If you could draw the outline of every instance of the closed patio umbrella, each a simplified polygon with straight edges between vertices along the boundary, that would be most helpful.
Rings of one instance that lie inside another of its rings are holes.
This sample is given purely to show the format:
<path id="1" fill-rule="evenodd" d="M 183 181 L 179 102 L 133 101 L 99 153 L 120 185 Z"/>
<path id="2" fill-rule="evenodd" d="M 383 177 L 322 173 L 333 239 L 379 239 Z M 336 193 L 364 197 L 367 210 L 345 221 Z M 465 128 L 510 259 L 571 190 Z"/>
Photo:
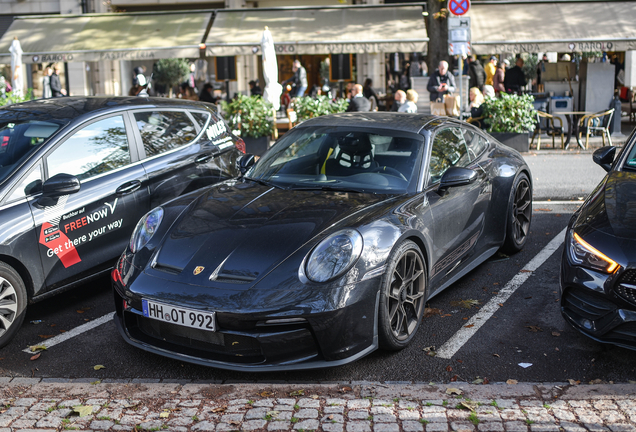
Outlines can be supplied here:
<path id="1" fill-rule="evenodd" d="M 265 27 L 262 37 L 261 44 L 263 68 L 263 72 L 265 83 L 265 87 L 263 93 L 263 98 L 273 104 L 275 112 L 280 108 L 280 98 L 282 91 L 282 87 L 278 82 L 278 70 L 277 61 L 273 38 L 270 31 Z"/>
<path id="2" fill-rule="evenodd" d="M 19 41 L 16 36 L 13 41 L 9 49 L 11 56 L 11 80 L 13 95 L 21 97 L 23 96 L 23 89 L 22 66 L 22 57 L 23 51 L 21 45 Z"/>

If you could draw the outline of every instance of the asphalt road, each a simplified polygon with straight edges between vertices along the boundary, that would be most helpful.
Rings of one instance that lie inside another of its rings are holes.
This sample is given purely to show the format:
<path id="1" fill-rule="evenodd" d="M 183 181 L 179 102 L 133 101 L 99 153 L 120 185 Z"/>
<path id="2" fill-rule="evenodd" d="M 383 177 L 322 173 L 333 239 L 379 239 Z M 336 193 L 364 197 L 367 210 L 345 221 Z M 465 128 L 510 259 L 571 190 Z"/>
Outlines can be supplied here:
<path id="1" fill-rule="evenodd" d="M 470 331 L 470 319 L 510 281 L 562 231 L 576 206 L 541 203 L 534 206 L 532 229 L 525 250 L 511 257 L 496 255 L 428 303 L 427 315 L 412 345 L 398 353 L 378 351 L 352 364 L 336 368 L 311 371 L 272 373 L 239 373 L 198 366 L 150 354 L 128 345 L 119 335 L 112 320 L 47 349 L 35 360 L 22 349 L 65 333 L 114 311 L 109 279 L 99 280 L 30 307 L 23 327 L 12 344 L 0 351 L 0 376 L 85 378 L 91 381 L 102 379 L 154 379 L 279 382 L 323 382 L 356 380 L 437 382 L 487 380 L 493 383 L 513 379 L 523 382 L 551 382 L 572 379 L 585 382 L 597 379 L 620 382 L 636 379 L 632 350 L 603 345 L 587 339 L 566 324 L 560 314 L 558 301 L 559 273 L 562 245 L 557 248 L 474 334 L 451 358 L 429 355 L 443 348 L 456 333 Z M 558 190 L 541 180 L 543 176 L 552 174 L 560 163 L 578 161 L 581 165 L 576 175 L 585 178 L 575 188 L 559 196 L 549 195 L 540 198 L 557 200 L 589 193 L 597 183 L 588 184 L 588 178 L 600 170 L 599 181 L 604 171 L 586 161 L 591 155 L 566 161 L 548 154 L 546 167 L 537 159 L 534 163 L 535 191 Z M 95 365 L 104 365 L 104 369 L 94 370 Z M 528 155 L 529 159 L 545 157 Z M 519 363 L 531 364 L 524 368 Z"/>

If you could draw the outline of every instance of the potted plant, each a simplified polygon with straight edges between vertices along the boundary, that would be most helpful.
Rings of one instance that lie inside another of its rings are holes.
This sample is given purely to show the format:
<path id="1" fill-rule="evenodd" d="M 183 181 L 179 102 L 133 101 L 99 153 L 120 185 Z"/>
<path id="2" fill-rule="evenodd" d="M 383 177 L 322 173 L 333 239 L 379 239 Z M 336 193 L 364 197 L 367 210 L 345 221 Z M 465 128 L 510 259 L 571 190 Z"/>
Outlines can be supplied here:
<path id="1" fill-rule="evenodd" d="M 521 152 L 527 152 L 529 149 L 529 132 L 534 129 L 536 122 L 536 118 L 533 103 L 534 98 L 530 95 L 501 94 L 499 98 L 487 98 L 484 104 L 484 120 L 487 126 L 487 131 L 496 139 L 502 143 Z"/>
<path id="2" fill-rule="evenodd" d="M 239 93 L 238 97 L 229 102 L 221 101 L 222 109 L 226 119 L 232 128 L 232 130 L 239 132 L 246 145 L 246 152 L 251 154 L 262 155 L 269 148 L 269 139 L 273 132 L 273 122 L 272 118 L 273 108 L 272 104 L 266 101 L 260 96 L 246 96 Z"/>
<path id="3" fill-rule="evenodd" d="M 169 89 L 169 97 L 172 98 L 173 94 L 173 87 L 185 80 L 190 72 L 189 64 L 187 60 L 183 59 L 161 59 L 157 61 L 153 70 L 153 80 L 159 84 L 164 85 Z"/>
<path id="4" fill-rule="evenodd" d="M 331 101 L 327 96 L 320 95 L 315 98 L 309 97 L 309 96 L 297 98 L 295 104 L 295 108 L 299 121 L 302 121 L 307 119 L 329 114 L 344 112 L 348 106 L 348 101 L 345 99 L 339 99 L 335 101 Z"/>

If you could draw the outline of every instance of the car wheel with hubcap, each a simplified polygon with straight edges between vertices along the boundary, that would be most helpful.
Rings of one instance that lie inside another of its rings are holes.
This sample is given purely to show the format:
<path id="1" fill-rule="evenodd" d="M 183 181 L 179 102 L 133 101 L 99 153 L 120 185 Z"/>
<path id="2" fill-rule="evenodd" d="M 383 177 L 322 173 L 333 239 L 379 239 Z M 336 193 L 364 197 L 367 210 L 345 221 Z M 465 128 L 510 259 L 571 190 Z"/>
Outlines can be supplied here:
<path id="1" fill-rule="evenodd" d="M 507 218 L 505 239 L 501 250 L 506 253 L 514 253 L 518 252 L 522 249 L 526 242 L 530 227 L 532 214 L 532 190 L 529 179 L 525 173 L 520 173 L 515 180 L 510 197 Z"/>
<path id="2" fill-rule="evenodd" d="M 15 269 L 4 262 L 0 262 L 0 349 L 11 341 L 18 331 L 24 319 L 26 308 L 27 298 L 25 286 L 21 278 Z"/>
<path id="3" fill-rule="evenodd" d="M 387 262 L 386 272 L 383 277 L 381 284 L 378 331 L 380 347 L 387 350 L 399 350 L 405 348 L 412 340 L 419 327 L 424 312 L 427 275 L 425 263 L 418 245 L 412 241 L 406 240 L 397 247 Z"/>

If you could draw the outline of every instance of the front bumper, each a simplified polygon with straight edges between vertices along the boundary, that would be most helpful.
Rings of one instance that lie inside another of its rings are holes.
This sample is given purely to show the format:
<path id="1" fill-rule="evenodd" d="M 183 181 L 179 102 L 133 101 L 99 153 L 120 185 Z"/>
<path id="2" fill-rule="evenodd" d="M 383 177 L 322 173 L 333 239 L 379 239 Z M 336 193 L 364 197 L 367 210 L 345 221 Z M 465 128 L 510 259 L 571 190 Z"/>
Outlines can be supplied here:
<path id="1" fill-rule="evenodd" d="M 176 283 L 158 279 L 138 271 L 133 282 L 128 285 L 124 276 L 123 280 L 113 280 L 117 327 L 124 339 L 133 346 L 164 356 L 197 364 L 238 371 L 271 371 L 333 367 L 355 361 L 378 348 L 377 326 L 380 276 L 336 289 L 322 290 L 299 287 L 298 291 L 284 291 L 262 289 L 232 292 Z M 213 332 L 189 328 L 144 317 L 141 305 L 142 298 L 209 311 L 215 311 L 218 331 Z M 288 322 L 270 322 L 283 319 Z"/>
<path id="2" fill-rule="evenodd" d="M 635 269 L 623 269 L 615 274 L 609 275 L 574 265 L 569 261 L 566 247 L 561 262 L 561 311 L 566 321 L 583 334 L 599 342 L 612 344 L 626 348 L 636 350 L 636 305 L 623 298 L 624 279 Z"/>

